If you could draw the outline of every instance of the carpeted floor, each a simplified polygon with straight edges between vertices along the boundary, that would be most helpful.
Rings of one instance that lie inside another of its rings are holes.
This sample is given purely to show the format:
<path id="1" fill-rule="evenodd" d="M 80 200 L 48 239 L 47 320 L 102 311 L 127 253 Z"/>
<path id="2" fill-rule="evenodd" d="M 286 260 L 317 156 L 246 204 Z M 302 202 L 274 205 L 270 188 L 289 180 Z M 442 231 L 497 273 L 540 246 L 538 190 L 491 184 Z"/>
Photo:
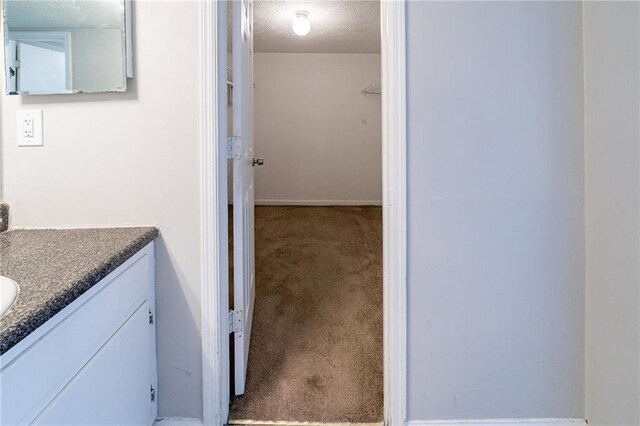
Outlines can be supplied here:
<path id="1" fill-rule="evenodd" d="M 256 207 L 256 298 L 245 396 L 233 399 L 230 419 L 273 420 L 327 422 L 378 422 L 383 416 L 382 267 L 382 220 L 380 207 Z"/>

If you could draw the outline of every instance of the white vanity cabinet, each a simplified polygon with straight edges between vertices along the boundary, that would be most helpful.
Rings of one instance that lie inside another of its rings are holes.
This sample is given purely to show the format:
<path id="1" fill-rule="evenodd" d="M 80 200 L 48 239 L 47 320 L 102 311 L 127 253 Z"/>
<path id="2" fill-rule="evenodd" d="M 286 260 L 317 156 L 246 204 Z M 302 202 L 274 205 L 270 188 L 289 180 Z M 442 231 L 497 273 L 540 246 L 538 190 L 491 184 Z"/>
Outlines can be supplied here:
<path id="1" fill-rule="evenodd" d="M 156 389 L 157 385 L 155 340 L 154 245 L 150 243 L 85 293 L 0 357 L 0 425 L 36 424 L 41 425 L 151 425 L 157 417 Z"/>

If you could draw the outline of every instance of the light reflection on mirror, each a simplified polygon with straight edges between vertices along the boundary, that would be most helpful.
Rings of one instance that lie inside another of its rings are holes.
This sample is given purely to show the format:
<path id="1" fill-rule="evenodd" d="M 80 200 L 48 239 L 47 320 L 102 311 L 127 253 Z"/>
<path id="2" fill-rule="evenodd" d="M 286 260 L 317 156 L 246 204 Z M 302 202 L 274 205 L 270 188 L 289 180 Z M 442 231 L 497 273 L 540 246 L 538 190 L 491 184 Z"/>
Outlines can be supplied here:
<path id="1" fill-rule="evenodd" d="M 4 0 L 4 17 L 6 93 L 11 94 L 37 94 L 126 91 L 125 9 L 123 0 Z"/>

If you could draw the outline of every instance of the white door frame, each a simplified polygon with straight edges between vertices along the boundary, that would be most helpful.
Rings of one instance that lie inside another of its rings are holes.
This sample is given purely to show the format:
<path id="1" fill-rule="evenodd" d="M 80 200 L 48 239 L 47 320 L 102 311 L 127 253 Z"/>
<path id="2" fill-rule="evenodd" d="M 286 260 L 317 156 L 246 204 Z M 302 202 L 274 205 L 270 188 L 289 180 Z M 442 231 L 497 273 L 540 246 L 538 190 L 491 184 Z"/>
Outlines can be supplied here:
<path id="1" fill-rule="evenodd" d="M 230 400 L 229 371 L 227 199 L 226 94 L 226 1 L 202 0 L 201 5 L 201 189 L 201 311 L 203 395 L 203 425 L 223 425 L 227 420 Z M 406 421 L 406 241 L 406 68 L 405 45 L 405 0 L 381 0 L 382 125 L 383 205 L 384 402 L 384 419 L 386 425 L 404 425 Z"/>

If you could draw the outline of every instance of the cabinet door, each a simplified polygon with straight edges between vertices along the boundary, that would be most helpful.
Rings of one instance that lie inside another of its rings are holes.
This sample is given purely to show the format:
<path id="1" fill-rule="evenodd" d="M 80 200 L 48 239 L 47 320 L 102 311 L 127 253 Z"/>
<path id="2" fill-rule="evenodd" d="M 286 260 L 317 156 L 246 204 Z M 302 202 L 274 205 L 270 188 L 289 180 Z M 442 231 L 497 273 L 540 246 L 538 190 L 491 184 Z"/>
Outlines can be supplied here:
<path id="1" fill-rule="evenodd" d="M 149 303 L 145 301 L 35 419 L 34 424 L 47 425 L 90 425 L 94 424 L 115 425 L 147 425 L 152 407 L 150 395 L 150 369 L 151 357 L 149 341 Z"/>

